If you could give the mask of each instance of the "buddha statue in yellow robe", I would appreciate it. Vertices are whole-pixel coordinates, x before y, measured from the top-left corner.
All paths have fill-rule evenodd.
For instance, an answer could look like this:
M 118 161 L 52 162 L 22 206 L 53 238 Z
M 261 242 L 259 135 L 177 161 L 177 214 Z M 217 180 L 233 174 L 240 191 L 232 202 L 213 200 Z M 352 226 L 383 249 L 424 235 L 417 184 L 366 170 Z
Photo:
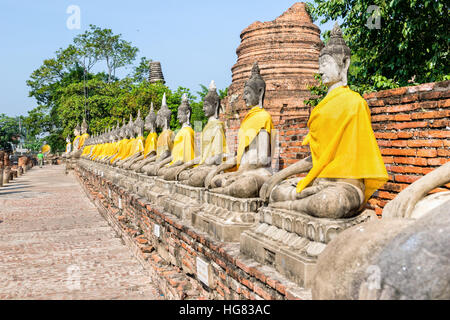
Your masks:
M 129 153 L 124 160 L 117 165 L 117 166 L 125 169 L 129 167 L 134 161 L 136 159 L 142 155 L 144 151 L 144 122 L 141 117 L 140 111 L 139 109 L 138 115 L 134 123 L 133 128 L 133 132 L 135 136 L 130 142 L 131 145 Z
M 322 76 L 323 83 L 329 87 L 328 95 L 312 111 L 308 124 L 309 132 L 302 144 L 310 146 L 311 156 L 277 173 L 261 189 L 260 195 L 263 200 L 270 200 L 269 207 L 301 212 L 315 217 L 336 219 L 349 218 L 358 214 L 375 191 L 389 179 L 371 124 L 371 115 L 366 101 L 357 93 L 351 90 L 347 84 L 347 75 L 351 59 L 351 53 L 344 41 L 340 27 L 336 24 L 331 33 L 331 37 L 326 47 L 321 50 L 319 61 L 319 72 Z M 305 178 L 288 179 L 288 177 L 308 172 Z
M 75 138 L 72 144 L 73 148 L 73 151 L 66 157 L 75 159 L 80 158 L 81 154 L 83 153 L 83 149 L 85 141 L 89 138 L 89 134 L 87 133 L 88 129 L 88 127 L 85 117 L 82 122 L 81 129 L 78 124 L 74 130 Z
M 245 117 L 241 124 L 238 135 L 238 147 L 237 156 L 227 161 L 210 172 L 205 180 L 205 186 L 212 190 L 211 192 L 224 194 L 239 198 L 257 198 L 261 187 L 272 175 L 271 162 L 271 136 L 273 129 L 273 124 L 271 116 L 263 107 L 266 86 L 265 82 L 261 76 L 259 67 L 256 62 L 252 69 L 251 78 L 245 83 L 243 98 L 247 106 L 251 109 Z
M 72 143 L 69 136 L 67 136 L 66 141 L 66 149 L 64 155 L 65 155 L 69 154 L 72 150 Z
M 209 119 L 201 134 L 201 155 L 195 159 L 182 165 L 177 171 L 175 178 L 184 184 L 196 187 L 204 187 L 206 176 L 215 168 L 223 162 L 224 156 L 228 153 L 225 135 L 225 127 L 223 122 L 219 120 L 220 104 L 220 99 L 214 81 L 212 81 L 209 88 L 208 93 L 205 97 L 203 103 L 203 109 L 205 116 Z
M 158 136 L 156 132 L 156 115 L 154 111 L 153 103 L 151 103 L 151 107 L 149 113 L 145 119 L 144 128 L 149 131 L 149 133 L 145 141 L 143 153 L 129 164 L 128 166 L 124 166 L 124 168 L 136 171 L 140 170 L 142 167 L 151 162 L 147 162 L 147 159 L 152 159 L 155 155 L 156 157 L 157 143 Z
M 125 119 L 122 126 L 120 130 L 120 141 L 118 142 L 117 151 L 114 156 L 110 159 L 110 163 L 111 165 L 115 165 L 118 161 L 122 160 L 127 154 L 129 150 L 128 149 L 128 145 L 129 141 L 128 137 L 130 136 L 130 131 L 128 126 L 125 122 Z
M 177 118 L 182 127 L 175 137 L 174 144 L 171 156 L 167 161 L 171 162 L 164 166 L 158 171 L 158 175 L 167 180 L 175 180 L 175 175 L 180 166 L 193 160 L 195 155 L 195 150 L 194 146 L 195 140 L 195 135 L 190 123 L 190 118 L 192 110 L 191 108 L 186 94 L 184 94 L 182 98 L 182 102 L 178 109 Z
M 174 140 L 175 136 L 173 131 L 170 128 L 171 112 L 167 105 L 166 100 L 166 95 L 164 94 L 161 108 L 160 109 L 157 114 L 156 121 L 157 126 L 162 129 L 162 133 L 158 137 L 156 149 L 156 156 L 146 159 L 147 163 L 139 172 L 145 173 L 150 176 L 156 176 L 160 168 L 165 165 L 172 161 L 171 155 L 174 144 Z
M 108 146 L 105 151 L 105 155 L 99 162 L 106 164 L 110 164 L 110 160 L 117 154 L 118 150 L 119 143 L 121 131 L 120 124 L 118 120 L 116 128 L 110 131 L 109 135 L 109 139 L 110 143 L 109 142 Z

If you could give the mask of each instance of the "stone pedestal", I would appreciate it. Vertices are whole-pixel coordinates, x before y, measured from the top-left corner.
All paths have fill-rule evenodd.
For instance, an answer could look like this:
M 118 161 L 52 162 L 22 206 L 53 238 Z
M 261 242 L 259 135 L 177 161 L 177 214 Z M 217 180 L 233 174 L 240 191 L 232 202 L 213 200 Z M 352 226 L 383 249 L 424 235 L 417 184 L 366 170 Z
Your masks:
M 256 217 L 258 209 L 263 205 L 262 201 L 258 198 L 252 199 L 240 199 L 225 195 L 210 192 L 206 192 L 204 196 L 204 200 L 200 210 L 192 214 L 192 225 L 214 237 L 215 239 L 226 242 L 239 242 L 241 233 L 253 227 L 257 221 Z
M 279 272 L 290 280 L 307 289 L 311 287 L 315 272 L 317 259 L 328 243 L 341 232 L 353 226 L 364 222 L 376 217 L 374 211 L 368 210 L 353 218 L 336 220 L 315 218 L 305 214 L 267 207 L 263 207 L 258 214 L 258 224 L 253 228 L 244 232 L 240 240 L 240 249 L 242 253 L 261 263 L 272 266 Z
M 1 166 L 0 169 L 0 187 L 4 186 L 3 185 L 3 178 L 4 170 Z
M 164 181 L 167 183 L 172 184 L 171 193 L 169 196 L 165 196 L 162 202 L 164 210 L 178 217 L 183 221 L 191 223 L 193 215 L 201 210 L 201 207 L 207 192 L 205 188 L 192 187 L 187 185 L 184 185 L 178 182 L 172 182 Z

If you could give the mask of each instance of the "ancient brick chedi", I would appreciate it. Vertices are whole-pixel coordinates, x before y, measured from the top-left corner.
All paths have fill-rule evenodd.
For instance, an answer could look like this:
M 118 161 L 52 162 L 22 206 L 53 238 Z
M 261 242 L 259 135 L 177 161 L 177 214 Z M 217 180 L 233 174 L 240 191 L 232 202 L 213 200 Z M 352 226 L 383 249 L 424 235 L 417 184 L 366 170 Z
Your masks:
M 228 96 L 224 102 L 226 111 L 223 119 L 227 121 L 227 128 L 232 129 L 237 127 L 247 111 L 245 104 L 242 99 L 244 85 L 249 76 L 254 62 L 258 62 L 263 77 L 267 85 L 265 101 L 265 108 L 272 116 L 275 126 L 279 124 L 282 119 L 298 118 L 304 116 L 306 121 L 309 114 L 309 108 L 305 108 L 303 101 L 310 96 L 308 85 L 315 83 L 314 74 L 318 72 L 318 58 L 322 43 L 320 39 L 320 29 L 312 23 L 311 18 L 306 11 L 306 4 L 301 2 L 295 4 L 275 20 L 268 22 L 255 22 L 241 32 L 241 43 L 237 50 L 238 61 L 232 68 L 232 83 L 230 87 Z

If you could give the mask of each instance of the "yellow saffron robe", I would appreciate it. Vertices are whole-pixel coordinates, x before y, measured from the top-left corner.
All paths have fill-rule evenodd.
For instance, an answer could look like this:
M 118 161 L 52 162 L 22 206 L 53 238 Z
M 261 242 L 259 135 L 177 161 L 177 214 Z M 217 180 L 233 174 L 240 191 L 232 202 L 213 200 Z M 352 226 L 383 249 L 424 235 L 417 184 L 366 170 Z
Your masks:
M 92 145 L 88 146 L 87 146 L 84 148 L 81 156 L 85 156 L 89 155 L 91 150 L 94 146 Z
M 173 161 L 169 165 L 169 166 L 179 161 L 181 161 L 185 163 L 190 161 L 194 159 L 195 154 L 194 147 L 194 130 L 190 127 L 183 127 L 178 133 L 175 138 L 172 153 Z
M 156 132 L 152 132 L 151 134 L 150 132 L 145 141 L 144 152 L 144 159 L 146 159 L 148 154 L 153 151 L 156 151 L 157 147 L 157 139 L 158 137 Z
M 163 131 L 158 138 L 157 143 L 157 155 L 158 159 L 165 151 L 171 151 L 173 150 L 173 146 L 174 134 L 172 130 L 168 129 L 168 130 Z
M 75 137 L 72 144 L 73 146 L 73 151 L 79 151 L 77 150 L 81 149 L 80 142 L 79 144 L 81 136 L 80 137 L 79 135 Z
M 199 166 L 205 163 L 207 159 L 215 156 L 222 153 L 227 154 L 228 152 L 227 144 L 225 136 L 225 127 L 223 122 L 219 120 L 210 120 L 205 127 L 202 132 L 201 137 L 201 160 Z M 221 138 L 222 143 L 218 142 Z
M 388 174 L 371 125 L 371 113 L 366 101 L 357 93 L 351 90 L 346 86 L 341 86 L 331 91 L 312 111 L 308 124 L 309 132 L 302 144 L 310 146 L 313 163 L 313 167 L 305 178 L 298 183 L 297 192 L 301 192 L 317 178 L 359 179 L 363 179 L 365 184 L 365 201 L 367 202 L 374 192 L 385 184 L 388 180 Z
M 79 149 L 78 147 L 79 151 L 84 145 L 85 141 L 89 138 L 89 134 L 86 133 L 84 134 L 80 137 Z
M 142 153 L 142 152 L 144 149 L 144 139 L 141 135 L 140 137 L 131 139 L 128 144 L 126 156 L 121 160 L 125 160 L 129 158 L 138 153 Z
M 46 154 L 50 153 L 51 149 L 51 147 L 47 144 L 45 145 L 41 148 L 41 152 L 44 154 Z
M 110 161 L 110 163 L 114 163 L 113 162 L 118 159 L 121 160 L 125 155 L 126 150 L 128 146 L 129 139 L 123 139 L 118 142 L 118 148 L 116 154 Z
M 238 139 L 239 141 L 237 155 L 237 169 L 239 168 L 241 161 L 243 155 L 246 149 L 258 135 L 261 129 L 265 129 L 270 135 L 273 128 L 274 128 L 271 116 L 265 109 L 256 106 L 249 111 L 242 122 L 238 134 Z

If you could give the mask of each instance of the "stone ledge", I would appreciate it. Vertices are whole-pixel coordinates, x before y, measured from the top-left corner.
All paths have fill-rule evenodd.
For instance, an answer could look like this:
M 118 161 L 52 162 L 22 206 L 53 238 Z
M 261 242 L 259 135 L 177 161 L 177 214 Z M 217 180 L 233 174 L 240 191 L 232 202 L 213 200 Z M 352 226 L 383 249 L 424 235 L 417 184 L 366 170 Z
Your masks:
M 163 208 L 153 204 L 135 194 L 130 193 L 101 176 L 85 172 L 83 177 L 82 168 L 78 166 L 76 172 L 82 185 L 96 206 L 100 209 L 111 224 L 115 224 L 115 230 L 121 235 L 125 242 L 133 248 L 133 252 L 151 273 L 154 280 L 159 286 L 164 295 L 170 299 L 290 299 L 311 300 L 311 292 L 288 280 L 273 268 L 259 263 L 240 254 L 238 243 L 226 243 L 217 241 L 207 234 L 197 230 L 190 224 L 169 213 L 165 212 Z M 202 284 L 196 277 L 196 256 L 210 262 L 213 282 L 209 288 Z M 159 239 L 153 234 L 157 223 L 160 229 Z M 122 210 L 118 208 L 117 197 L 121 197 Z

